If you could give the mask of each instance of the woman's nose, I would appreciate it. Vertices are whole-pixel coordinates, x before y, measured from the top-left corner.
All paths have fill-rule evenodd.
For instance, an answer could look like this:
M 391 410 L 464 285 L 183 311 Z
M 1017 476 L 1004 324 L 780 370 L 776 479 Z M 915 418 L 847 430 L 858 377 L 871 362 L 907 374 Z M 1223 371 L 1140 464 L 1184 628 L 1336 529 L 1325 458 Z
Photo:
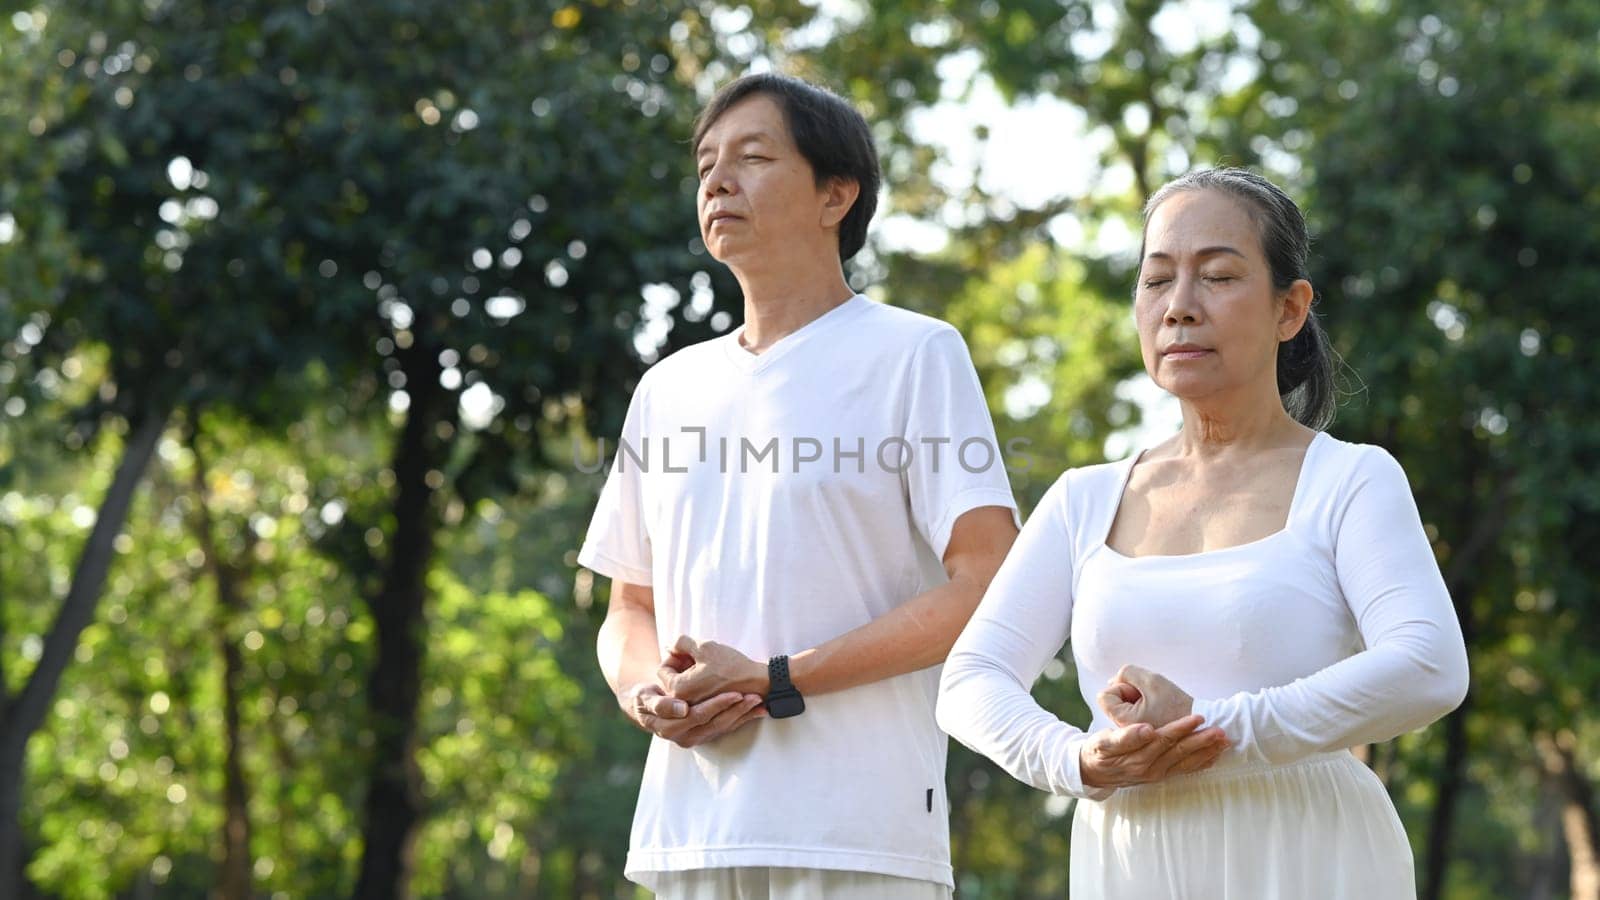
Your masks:
M 1173 285 L 1173 289 L 1169 295 L 1169 301 L 1163 320 L 1168 324 L 1191 323 L 1198 320 L 1198 304 L 1196 303 L 1191 279 L 1179 276 Z

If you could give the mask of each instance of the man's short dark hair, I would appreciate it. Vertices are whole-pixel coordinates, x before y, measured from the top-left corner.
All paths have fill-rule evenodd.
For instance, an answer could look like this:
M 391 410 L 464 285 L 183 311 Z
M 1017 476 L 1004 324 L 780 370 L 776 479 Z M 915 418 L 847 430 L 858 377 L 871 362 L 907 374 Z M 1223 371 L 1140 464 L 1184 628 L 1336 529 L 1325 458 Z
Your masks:
M 830 178 L 850 179 L 859 185 L 859 195 L 839 226 L 839 249 L 841 260 L 849 260 L 863 247 L 868 225 L 875 212 L 881 180 L 880 166 L 868 124 L 862 115 L 842 98 L 827 89 L 790 76 L 773 73 L 757 73 L 743 76 L 720 89 L 695 120 L 691 148 L 697 151 L 707 130 L 735 104 L 755 94 L 766 94 L 780 107 L 795 145 L 812 168 L 819 188 Z

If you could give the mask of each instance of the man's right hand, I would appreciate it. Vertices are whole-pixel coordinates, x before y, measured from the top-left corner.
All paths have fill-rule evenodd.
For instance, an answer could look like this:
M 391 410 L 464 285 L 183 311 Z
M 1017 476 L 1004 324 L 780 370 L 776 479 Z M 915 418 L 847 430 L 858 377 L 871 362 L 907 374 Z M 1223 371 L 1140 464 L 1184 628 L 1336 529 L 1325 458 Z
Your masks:
M 1155 782 L 1172 775 L 1196 772 L 1210 767 L 1230 745 L 1222 730 L 1215 727 L 1197 730 L 1204 720 L 1200 715 L 1190 715 L 1175 720 L 1160 728 L 1141 723 L 1096 733 L 1080 750 L 1080 773 L 1084 785 L 1090 787 L 1118 787 Z
M 693 705 L 667 696 L 659 685 L 652 683 L 641 683 L 621 692 L 618 697 L 619 704 L 627 716 L 641 729 L 685 748 L 711 742 L 766 715 L 760 694 L 720 693 Z

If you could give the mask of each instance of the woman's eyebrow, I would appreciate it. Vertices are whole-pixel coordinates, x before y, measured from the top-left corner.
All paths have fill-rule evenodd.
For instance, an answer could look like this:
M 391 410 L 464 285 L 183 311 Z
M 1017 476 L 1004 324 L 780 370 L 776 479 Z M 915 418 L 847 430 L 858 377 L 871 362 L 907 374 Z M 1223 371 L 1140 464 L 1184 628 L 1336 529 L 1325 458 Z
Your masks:
M 1203 257 L 1221 254 L 1229 254 L 1240 257 L 1242 259 L 1246 258 L 1242 252 L 1233 247 L 1225 245 L 1217 245 L 1198 249 L 1193 255 Z M 1154 259 L 1173 260 L 1174 255 L 1158 250 L 1147 253 L 1146 259 Z

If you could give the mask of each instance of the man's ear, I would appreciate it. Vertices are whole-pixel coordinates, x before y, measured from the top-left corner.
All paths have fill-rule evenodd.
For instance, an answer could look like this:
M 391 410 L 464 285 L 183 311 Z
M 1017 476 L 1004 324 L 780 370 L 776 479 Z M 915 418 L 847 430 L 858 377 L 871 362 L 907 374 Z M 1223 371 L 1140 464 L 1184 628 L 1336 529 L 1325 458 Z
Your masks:
M 1314 294 L 1312 286 L 1306 279 L 1298 279 L 1290 286 L 1284 297 L 1278 323 L 1278 337 L 1280 342 L 1287 341 L 1296 336 L 1304 325 L 1309 313 Z
M 823 187 L 824 204 L 822 208 L 822 218 L 821 223 L 824 228 L 833 228 L 838 226 L 852 208 L 860 193 L 860 184 L 856 180 L 842 177 L 832 177 L 827 180 Z

